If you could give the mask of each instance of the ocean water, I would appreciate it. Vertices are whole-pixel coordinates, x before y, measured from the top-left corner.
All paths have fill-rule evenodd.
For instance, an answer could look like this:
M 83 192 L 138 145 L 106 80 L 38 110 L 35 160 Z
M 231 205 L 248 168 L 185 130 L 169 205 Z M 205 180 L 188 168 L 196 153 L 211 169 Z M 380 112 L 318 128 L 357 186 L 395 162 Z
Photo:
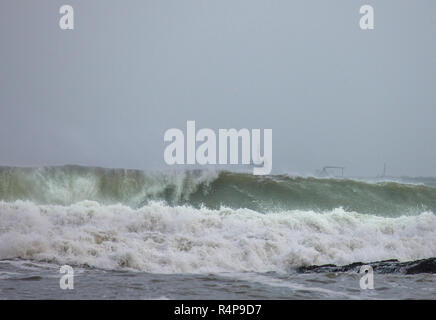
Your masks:
M 392 264 L 436 257 L 436 179 L 429 178 L 363 179 L 345 179 L 280 176 L 261 177 L 243 173 L 198 171 L 163 173 L 149 173 L 131 170 L 66 166 L 41 168 L 0 168 L 0 299 L 11 299 L 225 299 L 436 299 L 436 270 L 431 263 L 410 275 L 406 270 L 388 271 L 374 269 L 374 290 L 362 290 L 359 285 L 360 275 L 355 269 L 342 272 L 327 268 L 320 272 L 300 272 L 302 267 L 326 264 L 340 266 L 360 262 L 371 264 L 376 261 L 396 259 Z M 74 290 L 62 290 L 59 286 L 59 267 L 66 264 L 74 268 Z
M 403 275 L 399 274 L 374 274 L 374 290 L 361 290 L 359 284 L 360 276 L 356 273 L 326 273 L 302 274 L 291 272 L 286 274 L 273 272 L 265 273 L 246 272 L 236 273 L 207 273 L 197 274 L 181 273 L 167 274 L 122 270 L 109 270 L 79 267 L 74 267 L 74 290 L 61 290 L 59 284 L 60 278 L 59 265 L 25 260 L 0 261 L 0 299 L 144 299 L 148 300 L 175 299 L 280 299 L 288 300 L 301 299 L 436 299 L 436 276 L 432 274 Z

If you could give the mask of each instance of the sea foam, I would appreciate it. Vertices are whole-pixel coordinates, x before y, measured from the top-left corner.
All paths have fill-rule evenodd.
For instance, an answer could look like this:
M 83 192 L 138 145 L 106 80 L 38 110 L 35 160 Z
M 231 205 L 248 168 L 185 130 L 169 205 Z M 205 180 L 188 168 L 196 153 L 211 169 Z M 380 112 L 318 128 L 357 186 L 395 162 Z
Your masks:
M 129 269 L 154 273 L 193 273 L 250 271 L 261 272 L 273 271 L 288 272 L 297 266 L 332 263 L 345 264 L 357 261 L 374 261 L 394 258 L 403 261 L 432 257 L 436 256 L 436 216 L 429 211 L 416 215 L 391 218 L 346 211 L 340 208 L 324 212 L 294 210 L 271 213 L 261 213 L 247 209 L 232 209 L 223 207 L 219 209 L 195 208 L 188 206 L 169 206 L 161 202 L 153 202 L 136 209 L 123 205 L 103 205 L 94 201 L 83 201 L 68 206 L 54 205 L 39 205 L 29 201 L 0 202 L 0 259 L 27 259 L 116 270 Z

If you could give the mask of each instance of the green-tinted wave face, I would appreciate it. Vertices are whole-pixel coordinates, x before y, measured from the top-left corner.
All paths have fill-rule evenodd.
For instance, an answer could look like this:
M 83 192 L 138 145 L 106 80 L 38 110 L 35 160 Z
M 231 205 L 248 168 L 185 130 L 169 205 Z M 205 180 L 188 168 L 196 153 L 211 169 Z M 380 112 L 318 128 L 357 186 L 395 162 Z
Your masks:
M 297 209 L 304 210 L 326 211 L 342 206 L 346 211 L 351 211 L 389 216 L 396 216 L 404 214 L 413 214 L 428 210 L 434 212 L 436 208 L 436 188 L 424 185 L 406 184 L 395 182 L 367 182 L 344 179 L 327 179 L 280 176 L 259 177 L 246 174 L 238 174 L 224 172 L 207 188 L 200 189 L 190 197 L 190 202 L 198 205 L 202 203 L 209 207 L 216 208 L 222 205 L 228 205 L 232 207 L 242 207 L 257 210 L 272 210 L 276 211 Z M 204 196 L 209 189 L 208 197 Z
M 189 205 L 197 208 L 203 206 L 214 209 L 224 206 L 232 208 L 246 208 L 261 212 L 292 210 L 304 210 L 325 211 L 340 207 L 348 211 L 389 216 L 412 214 L 428 211 L 436 212 L 436 188 L 429 185 L 406 184 L 397 182 L 367 182 L 344 179 L 328 179 L 293 177 L 284 175 L 276 176 L 255 176 L 243 173 L 198 171 L 190 171 L 174 173 L 147 173 L 135 170 L 92 168 L 74 166 L 40 168 L 14 168 L 6 167 L 0 168 L 0 201 L 28 200 L 40 204 L 52 204 L 67 205 L 85 200 L 91 200 L 106 204 L 120 203 L 136 208 L 156 200 L 165 202 L 170 205 Z

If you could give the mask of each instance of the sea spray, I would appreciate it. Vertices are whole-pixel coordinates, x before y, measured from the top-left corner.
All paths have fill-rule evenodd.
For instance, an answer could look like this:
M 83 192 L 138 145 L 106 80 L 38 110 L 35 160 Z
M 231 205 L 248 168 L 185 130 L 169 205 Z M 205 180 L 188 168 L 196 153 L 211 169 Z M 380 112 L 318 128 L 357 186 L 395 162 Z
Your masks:
M 28 200 L 38 204 L 49 204 L 70 205 L 87 199 L 106 205 L 121 203 L 132 208 L 139 208 L 153 201 L 161 201 L 170 206 L 186 205 L 196 208 L 218 209 L 223 206 L 235 209 L 250 209 L 261 213 L 291 210 L 307 210 L 322 212 L 341 207 L 348 211 L 391 217 L 418 214 L 424 211 L 436 212 L 436 188 L 428 185 L 406 184 L 392 181 L 368 182 L 349 179 L 343 179 L 304 177 L 296 177 L 284 175 L 268 176 L 254 176 L 249 173 L 220 172 L 211 170 L 177 171 L 162 173 L 156 172 L 152 173 L 137 170 L 109 169 L 74 166 L 27 168 L 0 167 L 0 201 Z M 426 179 L 425 183 L 432 182 Z

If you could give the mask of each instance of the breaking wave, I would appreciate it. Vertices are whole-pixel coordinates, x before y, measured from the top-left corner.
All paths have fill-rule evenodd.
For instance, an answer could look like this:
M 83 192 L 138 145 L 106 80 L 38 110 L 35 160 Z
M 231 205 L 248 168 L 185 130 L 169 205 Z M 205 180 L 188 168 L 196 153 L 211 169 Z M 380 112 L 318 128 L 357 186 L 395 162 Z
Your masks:
M 70 205 L 87 199 L 108 205 L 120 203 L 137 209 L 153 201 L 162 201 L 171 206 L 178 205 L 188 205 L 197 208 L 204 206 L 211 209 L 218 209 L 223 206 L 235 209 L 244 208 L 262 212 L 274 212 L 286 210 L 302 210 L 325 211 L 341 207 L 348 211 L 389 216 L 397 216 L 405 214 L 418 214 L 424 211 L 436 212 L 436 187 L 420 184 L 407 184 L 391 181 L 369 182 L 345 179 L 331 179 L 293 177 L 285 175 L 273 176 L 255 176 L 251 174 L 241 173 L 205 171 L 190 171 L 167 173 L 149 173 L 133 170 L 95 168 L 74 166 L 40 168 L 14 168 L 6 167 L 0 168 L 0 201 L 28 200 L 38 204 L 49 204 Z
M 43 168 L 0 168 L 0 259 L 27 259 L 116 270 L 131 269 L 156 273 L 191 273 L 248 271 L 265 272 L 269 271 L 284 272 L 303 266 L 330 264 L 342 265 L 358 261 L 373 261 L 391 259 L 405 261 L 436 257 L 436 188 L 428 185 L 387 181 L 370 183 L 356 180 L 291 177 L 286 175 L 261 177 L 243 173 L 196 171 L 173 173 L 148 173 L 132 170 L 64 166 Z
M 418 215 L 393 218 L 381 217 L 336 209 L 322 214 L 311 211 L 291 211 L 263 214 L 247 209 L 196 209 L 184 206 L 171 207 L 160 203 L 152 203 L 136 210 L 122 205 L 103 206 L 96 202 L 86 201 L 67 206 L 37 205 L 31 202 L 18 201 L 12 203 L 0 202 L 0 259 L 24 259 L 89 266 L 107 269 L 130 269 L 158 273 L 189 273 L 247 271 L 265 272 L 269 271 L 286 272 L 297 266 L 333 263 L 338 265 L 359 261 L 373 261 L 394 258 L 404 261 L 436 256 L 436 216 L 430 212 L 424 212 Z

